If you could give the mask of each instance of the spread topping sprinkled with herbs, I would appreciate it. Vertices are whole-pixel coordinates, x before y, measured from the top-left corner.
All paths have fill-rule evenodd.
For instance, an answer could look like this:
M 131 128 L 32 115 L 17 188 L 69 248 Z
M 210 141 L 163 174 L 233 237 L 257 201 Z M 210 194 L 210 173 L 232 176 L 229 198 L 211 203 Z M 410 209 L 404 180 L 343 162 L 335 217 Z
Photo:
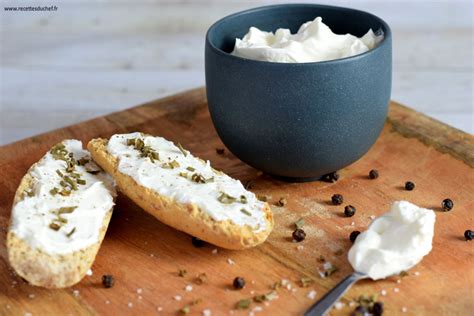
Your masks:
M 32 168 L 28 173 L 31 178 L 28 191 L 32 193 L 30 197 L 23 196 L 13 207 L 12 212 L 13 223 L 10 229 L 19 237 L 29 244 L 49 254 L 68 254 L 82 249 L 98 242 L 100 238 L 100 232 L 106 215 L 112 208 L 114 204 L 113 197 L 115 193 L 112 179 L 104 173 L 90 158 L 90 154 L 79 140 L 65 140 L 53 146 Z M 95 176 L 87 172 L 102 173 Z
M 139 156 L 144 158 L 146 157 L 150 159 L 154 164 L 155 160 L 159 160 L 159 154 L 150 147 L 145 145 L 143 140 L 139 138 L 136 138 L 132 139 L 127 139 L 127 144 L 128 146 L 132 146 L 142 154 Z
M 128 134 L 118 134 L 111 137 L 107 143 L 107 152 L 118 160 L 118 171 L 131 177 L 140 185 L 156 192 L 162 196 L 173 198 L 178 203 L 192 204 L 215 220 L 220 221 L 230 220 L 238 225 L 248 225 L 255 230 L 264 230 L 268 224 L 268 219 L 265 215 L 265 205 L 258 200 L 254 194 L 245 190 L 241 182 L 228 176 L 222 172 L 211 167 L 210 162 L 194 156 L 179 143 L 174 143 L 163 138 L 139 133 L 132 133 Z M 151 160 L 158 157 L 152 157 L 152 153 L 159 153 L 159 162 L 155 160 L 153 165 Z
M 55 187 L 48 192 L 53 196 L 59 194 L 63 196 L 67 196 L 71 194 L 72 191 L 77 191 L 79 185 L 86 185 L 86 180 L 82 179 L 80 174 L 74 171 L 76 166 L 83 166 L 89 163 L 89 159 L 83 157 L 78 160 L 75 159 L 73 153 L 69 153 L 63 143 L 59 143 L 53 147 L 50 151 L 50 153 L 55 160 L 62 160 L 66 162 L 66 168 L 62 171 L 58 169 L 56 173 L 61 179 L 59 183 L 60 188 Z

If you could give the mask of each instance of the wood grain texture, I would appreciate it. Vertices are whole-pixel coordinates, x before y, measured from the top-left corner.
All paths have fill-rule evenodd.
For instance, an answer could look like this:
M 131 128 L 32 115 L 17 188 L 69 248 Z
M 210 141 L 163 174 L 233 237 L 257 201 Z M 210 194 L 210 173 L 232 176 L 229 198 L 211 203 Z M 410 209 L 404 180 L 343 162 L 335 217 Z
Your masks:
M 313 289 L 319 298 L 352 270 L 345 256 L 351 244 L 347 237 L 354 230 L 364 230 L 371 221 L 370 216 L 385 212 L 393 200 L 406 199 L 423 207 L 436 209 L 437 218 L 433 251 L 403 279 L 396 277 L 376 282 L 367 281 L 359 283 L 346 294 L 343 307 L 331 314 L 348 315 L 353 308 L 348 306 L 350 301 L 362 294 L 380 294 L 383 289 L 388 293 L 378 298 L 385 303 L 387 315 L 401 314 L 404 306 L 408 315 L 468 315 L 474 308 L 472 296 L 474 279 L 472 242 L 463 241 L 463 231 L 472 227 L 472 210 L 474 206 L 474 137 L 444 125 L 398 104 L 392 103 L 387 123 L 380 137 L 368 154 L 352 165 L 340 171 L 341 179 L 333 184 L 321 182 L 293 184 L 277 181 L 244 164 L 227 151 L 224 155 L 216 155 L 215 148 L 223 146 L 213 129 L 207 109 L 204 90 L 198 89 L 14 143 L 0 148 L 0 228 L 0 315 L 23 315 L 26 311 L 35 315 L 54 314 L 132 314 L 139 315 L 152 314 L 177 315 L 180 308 L 200 297 L 203 301 L 191 309 L 191 315 L 199 315 L 207 307 L 216 315 L 245 315 L 257 306 L 262 307 L 261 315 L 299 315 L 315 301 L 306 296 Z M 272 206 L 275 218 L 275 229 L 265 244 L 254 249 L 243 251 L 218 250 L 217 254 L 212 253 L 214 247 L 193 248 L 190 237 L 160 223 L 120 194 L 111 223 L 93 268 L 93 273 L 71 289 L 61 290 L 48 290 L 32 287 L 13 275 L 8 266 L 5 245 L 5 233 L 15 190 L 21 178 L 31 164 L 36 161 L 54 144 L 66 138 L 76 138 L 86 142 L 94 137 L 108 137 L 113 134 L 138 130 L 178 141 L 198 156 L 211 161 L 215 167 L 243 181 L 254 180 L 254 193 L 270 195 L 272 203 L 284 196 L 289 203 L 283 207 Z M 282 279 L 289 280 L 292 289 L 278 289 L 278 298 L 266 304 L 253 303 L 245 312 L 232 310 L 238 300 L 269 292 L 270 286 Z M 343 207 L 330 205 L 329 200 L 334 193 L 343 194 L 346 202 L 357 207 L 357 214 L 351 218 L 342 217 Z M 293 223 L 301 217 L 305 218 L 306 240 L 298 244 L 291 242 Z M 318 276 L 323 265 L 317 260 L 322 255 L 340 270 L 327 278 Z M 117 284 L 112 289 L 104 289 L 101 285 L 102 274 L 113 274 Z M 248 285 L 241 291 L 232 290 L 230 286 L 235 276 L 243 276 Z M 451 212 L 441 212 L 440 202 L 449 196 L 456 205 Z M 298 280 L 305 275 L 316 281 L 308 288 L 298 287 Z M 416 190 L 409 192 L 401 188 L 407 179 L 416 182 Z M 198 273 L 207 273 L 208 281 L 200 286 L 194 283 Z M 376 180 L 368 180 L 367 173 L 372 168 L 379 169 L 380 177 Z M 177 270 L 184 267 L 189 273 L 183 278 L 178 277 Z M 188 283 L 193 285 L 192 291 L 183 290 Z M 173 299 L 180 294 L 181 300 Z

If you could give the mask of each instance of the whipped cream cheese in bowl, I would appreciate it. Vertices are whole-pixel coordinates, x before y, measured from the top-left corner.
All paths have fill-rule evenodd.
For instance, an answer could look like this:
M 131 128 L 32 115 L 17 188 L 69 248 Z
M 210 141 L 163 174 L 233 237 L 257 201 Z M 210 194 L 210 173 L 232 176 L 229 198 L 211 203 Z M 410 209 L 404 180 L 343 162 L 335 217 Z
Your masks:
M 336 34 L 323 22 L 321 17 L 317 17 L 313 21 L 309 21 L 301 25 L 296 34 L 291 34 L 291 30 L 280 28 L 274 32 L 265 32 L 255 27 L 251 27 L 246 35 L 241 39 L 236 39 L 235 45 L 232 55 L 250 59 L 265 61 L 287 63 L 294 63 L 317 62 L 344 58 L 364 53 L 376 47 L 383 39 L 383 33 L 376 35 L 371 28 L 364 36 L 359 38 L 350 34 Z
M 391 32 L 389 26 L 381 19 L 369 13 L 352 9 L 312 4 L 286 4 L 261 7 L 241 12 L 225 17 L 211 26 L 206 34 L 205 57 L 206 85 L 209 110 L 218 135 L 229 150 L 244 162 L 273 176 L 290 181 L 306 181 L 318 179 L 323 175 L 343 168 L 363 156 L 376 140 L 385 122 L 391 90 Z

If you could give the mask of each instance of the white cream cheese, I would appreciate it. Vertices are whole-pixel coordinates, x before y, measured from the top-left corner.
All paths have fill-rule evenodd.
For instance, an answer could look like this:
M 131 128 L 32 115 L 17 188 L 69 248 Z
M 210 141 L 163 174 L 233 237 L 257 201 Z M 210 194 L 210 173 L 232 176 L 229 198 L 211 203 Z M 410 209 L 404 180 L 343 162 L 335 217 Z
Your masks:
M 209 163 L 195 157 L 188 151 L 181 149 L 171 142 L 163 138 L 146 135 L 139 133 L 121 134 L 112 136 L 107 145 L 107 151 L 119 160 L 118 167 L 119 171 L 132 177 L 137 183 L 162 195 L 184 204 L 191 203 L 196 205 L 216 221 L 224 221 L 229 220 L 233 223 L 241 226 L 248 225 L 256 231 L 264 230 L 266 226 L 264 203 L 258 200 L 254 193 L 247 191 L 240 181 L 236 180 L 221 172 L 214 170 Z M 152 161 L 149 157 L 142 157 L 141 152 L 132 145 L 128 145 L 128 140 L 140 139 L 159 155 L 159 160 Z M 198 183 L 191 179 L 199 174 L 206 183 Z M 171 169 L 169 163 L 175 164 Z
M 366 274 L 374 280 L 382 279 L 409 269 L 421 261 L 423 257 L 431 251 L 434 232 L 435 214 L 432 210 L 421 208 L 413 204 L 406 201 L 398 201 L 393 203 L 390 211 L 374 220 L 366 231 L 358 235 L 354 244 L 348 254 L 348 259 L 355 271 Z
M 363 37 L 359 38 L 350 34 L 339 35 L 332 32 L 330 28 L 322 22 L 322 18 L 318 17 L 311 21 L 307 22 L 302 25 L 296 34 L 291 34 L 290 29 L 278 29 L 275 33 L 262 31 L 255 27 L 251 27 L 246 35 L 241 39 L 236 39 L 233 55 L 249 59 L 264 61 L 286 63 L 301 63 L 325 61 L 344 58 L 364 53 L 376 47 L 384 38 L 383 34 L 375 35 L 371 28 Z
M 83 159 L 85 165 L 75 165 L 73 173 L 82 184 L 77 184 L 77 190 L 71 190 L 69 195 L 65 196 L 58 193 L 51 194 L 51 190 L 63 190 L 65 186 L 59 183 L 65 179 L 59 175 L 71 175 L 66 171 L 67 163 L 63 160 L 55 159 L 53 154 L 49 151 L 29 172 L 33 178 L 33 183 L 31 191 L 25 192 L 22 200 L 15 205 L 12 210 L 12 220 L 10 229 L 16 236 L 24 240 L 34 248 L 38 248 L 50 254 L 67 254 L 84 248 L 97 242 L 105 214 L 113 208 L 115 192 L 113 180 L 103 172 L 95 173 L 100 169 L 91 159 L 89 152 L 83 149 L 80 140 L 66 140 L 62 142 L 67 152 L 72 154 L 75 160 Z M 60 215 L 61 222 L 58 221 L 58 210 L 63 208 L 72 208 Z

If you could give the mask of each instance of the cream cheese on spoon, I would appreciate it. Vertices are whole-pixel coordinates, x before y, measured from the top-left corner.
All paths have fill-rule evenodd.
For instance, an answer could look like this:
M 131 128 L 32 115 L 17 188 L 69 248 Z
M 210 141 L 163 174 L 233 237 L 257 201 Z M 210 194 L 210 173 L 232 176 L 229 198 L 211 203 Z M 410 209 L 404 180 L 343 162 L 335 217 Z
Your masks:
M 367 230 L 358 236 L 348 254 L 348 259 L 355 271 L 368 275 L 371 279 L 376 280 L 385 278 L 399 273 L 408 270 L 421 261 L 432 249 L 432 241 L 434 233 L 435 215 L 433 210 L 421 208 L 407 201 L 398 201 L 393 203 L 389 212 L 375 219 L 370 225 Z
M 323 23 L 321 17 L 317 17 L 312 21 L 307 22 L 302 25 L 296 34 L 291 34 L 289 29 L 278 29 L 275 33 L 263 31 L 255 27 L 251 27 L 246 35 L 241 39 L 236 39 L 233 55 L 249 59 L 264 61 L 286 63 L 298 63 L 317 62 L 344 58 L 364 53 L 376 47 L 384 38 L 384 34 L 375 34 L 370 28 L 364 36 L 359 38 L 350 34 L 345 34 L 341 35 L 333 33 L 327 25 Z

